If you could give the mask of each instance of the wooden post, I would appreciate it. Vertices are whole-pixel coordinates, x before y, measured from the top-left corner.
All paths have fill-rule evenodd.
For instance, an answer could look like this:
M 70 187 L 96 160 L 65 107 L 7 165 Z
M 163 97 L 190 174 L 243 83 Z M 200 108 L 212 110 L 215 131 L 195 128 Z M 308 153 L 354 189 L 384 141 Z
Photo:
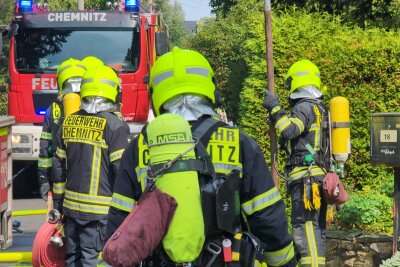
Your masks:
M 274 73 L 273 56 L 272 33 L 272 21 L 271 0 L 265 0 L 264 3 L 265 28 L 266 44 L 266 51 L 267 73 L 267 79 L 268 83 L 267 88 L 270 92 L 275 93 L 274 86 Z M 279 180 L 278 172 L 277 155 L 277 140 L 275 127 L 271 124 L 269 128 L 270 140 L 271 167 L 272 176 L 276 186 L 278 186 Z

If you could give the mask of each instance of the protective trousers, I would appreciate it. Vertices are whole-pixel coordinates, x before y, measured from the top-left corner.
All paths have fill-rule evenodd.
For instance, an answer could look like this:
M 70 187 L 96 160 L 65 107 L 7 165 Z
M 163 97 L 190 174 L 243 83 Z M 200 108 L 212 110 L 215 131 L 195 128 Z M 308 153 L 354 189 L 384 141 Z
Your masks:
M 325 254 L 326 232 L 326 220 L 327 206 L 322 193 L 323 192 L 322 185 L 323 176 L 315 176 L 317 177 L 312 177 L 315 182 L 317 182 L 321 198 L 321 204 L 319 209 L 312 208 L 311 210 L 305 209 L 304 196 L 305 184 L 302 179 L 291 183 L 288 188 L 288 193 L 290 194 L 292 202 L 292 215 L 291 213 L 294 243 L 301 257 L 300 261 L 302 266 L 311 267 L 325 266 Z
M 66 217 L 64 227 L 66 242 L 66 252 L 65 267 L 97 267 L 99 253 L 102 249 L 106 233 L 106 220 L 101 220 L 91 221 L 81 220 L 69 217 Z

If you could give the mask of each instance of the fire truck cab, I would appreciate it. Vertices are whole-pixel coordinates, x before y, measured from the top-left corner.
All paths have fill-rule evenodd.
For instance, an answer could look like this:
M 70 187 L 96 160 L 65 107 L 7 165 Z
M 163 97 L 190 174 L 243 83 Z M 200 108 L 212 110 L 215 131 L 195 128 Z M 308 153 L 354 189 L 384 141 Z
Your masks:
M 18 0 L 16 6 L 15 12 L 9 28 L 8 36 L 10 41 L 8 89 L 8 114 L 15 117 L 15 122 L 11 131 L 14 186 L 14 194 L 24 193 L 37 183 L 36 170 L 42 124 L 47 107 L 55 100 L 58 94 L 56 71 L 61 62 L 69 58 L 81 59 L 90 55 L 100 58 L 105 64 L 115 69 L 121 81 L 122 95 L 122 107 L 121 111 L 125 121 L 129 124 L 132 135 L 138 133 L 151 114 L 147 89 L 146 78 L 157 55 L 164 53 L 167 49 L 166 33 L 160 31 L 160 21 L 157 14 L 140 12 L 138 0 L 119 1 L 110 6 L 114 10 L 93 10 L 51 11 L 42 6 L 39 8 L 33 4 L 32 0 Z M 26 172 L 32 172 L 32 168 L 34 173 L 29 179 L 19 180 L 19 176 L 27 177 Z

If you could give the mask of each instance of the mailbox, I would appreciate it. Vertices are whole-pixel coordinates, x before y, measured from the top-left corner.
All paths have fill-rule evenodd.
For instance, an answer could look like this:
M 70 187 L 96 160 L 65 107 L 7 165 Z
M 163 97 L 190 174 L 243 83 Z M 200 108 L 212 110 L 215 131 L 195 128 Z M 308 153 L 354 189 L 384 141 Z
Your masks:
M 371 140 L 370 149 L 371 154 L 370 163 L 373 165 L 380 165 L 392 167 L 400 167 L 400 112 L 392 112 L 388 113 L 375 113 L 371 114 L 371 123 L 370 131 Z

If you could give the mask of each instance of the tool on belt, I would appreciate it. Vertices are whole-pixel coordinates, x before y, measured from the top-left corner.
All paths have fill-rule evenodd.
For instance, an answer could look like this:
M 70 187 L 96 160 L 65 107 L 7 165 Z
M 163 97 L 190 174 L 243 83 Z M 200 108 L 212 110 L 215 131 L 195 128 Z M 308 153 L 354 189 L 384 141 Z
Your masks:
M 319 188 L 318 183 L 315 179 L 315 177 L 308 176 L 308 177 L 303 178 L 304 187 L 303 194 L 303 200 L 305 209 L 310 210 L 311 212 L 312 209 L 319 210 L 321 206 L 321 197 Z M 310 165 L 309 170 L 311 169 L 312 165 Z

